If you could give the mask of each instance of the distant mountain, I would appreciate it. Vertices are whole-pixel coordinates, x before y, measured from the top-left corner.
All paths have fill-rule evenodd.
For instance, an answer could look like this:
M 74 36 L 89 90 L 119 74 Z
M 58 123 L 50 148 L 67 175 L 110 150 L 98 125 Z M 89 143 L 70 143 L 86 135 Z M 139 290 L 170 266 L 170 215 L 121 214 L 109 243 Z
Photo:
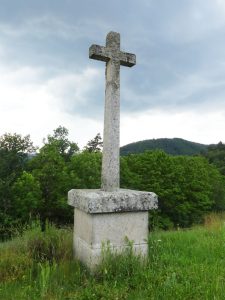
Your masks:
M 153 139 L 140 141 L 133 143 L 128 144 L 120 148 L 120 151 L 121 155 L 126 155 L 130 154 L 141 153 L 147 150 L 154 150 L 159 149 L 164 151 L 169 154 L 174 155 L 193 155 L 201 153 L 199 152 L 204 152 L 207 150 L 208 146 L 203 144 L 192 142 L 179 138 L 175 138 L 171 139 L 167 138 L 161 138 L 159 139 Z

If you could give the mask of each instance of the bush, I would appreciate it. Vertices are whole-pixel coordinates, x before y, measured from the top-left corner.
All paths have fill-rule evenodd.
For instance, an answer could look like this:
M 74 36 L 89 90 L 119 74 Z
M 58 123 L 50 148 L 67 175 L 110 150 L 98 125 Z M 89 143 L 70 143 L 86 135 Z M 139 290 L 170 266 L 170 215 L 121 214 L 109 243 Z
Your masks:
M 215 167 L 209 164 L 205 158 L 201 157 L 175 156 L 168 155 L 162 151 L 148 151 L 144 153 L 136 155 L 130 155 L 123 157 L 121 166 L 125 168 L 121 170 L 121 186 L 128 188 L 155 192 L 159 198 L 159 209 L 154 216 L 155 218 L 150 218 L 151 221 L 156 221 L 158 227 L 166 229 L 170 229 L 172 224 L 176 227 L 188 227 L 194 224 L 202 222 L 205 214 L 213 210 L 222 210 L 225 206 L 225 182 L 223 177 Z
M 27 230 L 24 234 L 23 238 L 25 239 L 25 246 L 29 256 L 36 261 L 41 262 L 47 261 L 51 262 L 56 261 L 72 258 L 72 230 L 64 229 L 57 229 L 54 225 L 47 223 L 44 233 L 41 229 L 41 226 L 39 222 L 33 224 L 31 229 Z

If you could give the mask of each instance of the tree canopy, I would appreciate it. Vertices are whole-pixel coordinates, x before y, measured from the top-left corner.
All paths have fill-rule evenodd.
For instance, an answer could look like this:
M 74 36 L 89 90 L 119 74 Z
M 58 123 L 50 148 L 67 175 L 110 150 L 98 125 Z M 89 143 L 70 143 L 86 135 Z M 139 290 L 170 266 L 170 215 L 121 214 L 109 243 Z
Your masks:
M 204 154 L 207 159 L 208 159 L 209 163 L 214 164 L 220 171 L 224 176 L 225 174 L 225 144 L 224 144 L 221 142 L 220 142 L 216 145 L 211 145 L 208 147 L 208 151 Z
M 100 133 L 98 133 L 92 140 L 88 141 L 87 145 L 84 148 L 85 151 L 92 152 L 100 152 L 102 150 L 103 144 L 102 139 Z
M 34 156 L 29 156 L 35 149 L 29 135 L 23 137 L 18 134 L 6 134 L 0 137 L 0 236 L 9 235 L 11 228 L 29 222 L 37 217 L 41 219 L 43 226 L 46 220 L 59 224 L 73 223 L 73 209 L 67 205 L 67 192 L 73 188 L 101 188 L 101 165 L 102 155 L 101 150 L 102 142 L 101 137 L 98 133 L 93 140 L 89 141 L 83 151 L 79 150 L 77 143 L 70 141 L 68 130 L 64 127 L 60 126 L 44 139 L 44 144 Z M 159 197 L 159 210 L 150 212 L 150 225 L 162 228 L 185 227 L 201 222 L 205 214 L 211 211 L 225 211 L 225 178 L 224 174 L 225 156 L 225 146 L 221 143 L 210 148 L 206 154 L 195 156 L 171 156 L 160 150 L 146 152 L 138 154 L 132 154 L 121 157 L 121 187 L 146 191 L 154 191 Z

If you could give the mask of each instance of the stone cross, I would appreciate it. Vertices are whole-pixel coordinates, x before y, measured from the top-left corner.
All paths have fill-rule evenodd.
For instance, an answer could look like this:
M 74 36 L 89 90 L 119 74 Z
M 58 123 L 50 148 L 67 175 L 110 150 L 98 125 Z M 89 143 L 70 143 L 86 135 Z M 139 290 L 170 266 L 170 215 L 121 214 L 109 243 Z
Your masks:
M 104 131 L 102 173 L 102 185 L 101 189 L 73 189 L 68 192 L 68 204 L 74 207 L 74 240 L 73 247 L 76 257 L 93 270 L 102 260 L 102 245 L 109 245 L 110 252 L 117 254 L 123 252 L 128 247 L 127 240 L 132 241 L 132 248 L 135 255 L 146 257 L 148 256 L 148 211 L 157 208 L 157 195 L 151 192 L 137 191 L 119 188 L 119 158 L 120 98 L 120 65 L 132 67 L 136 62 L 136 58 L 134 54 L 127 53 L 120 51 L 120 37 L 119 33 L 109 32 L 106 38 L 106 47 L 92 45 L 89 50 L 89 57 L 106 62 L 106 73 Z
M 131 67 L 136 64 L 136 56 L 133 54 L 120 51 L 120 34 L 115 32 L 108 32 L 106 39 L 106 47 L 97 45 L 92 45 L 89 49 L 89 58 L 106 62 L 106 67 L 105 76 L 106 80 L 105 87 L 105 103 L 104 124 L 103 147 L 102 170 L 101 188 L 105 191 L 115 191 L 119 189 L 120 177 L 119 175 L 120 171 L 120 65 Z

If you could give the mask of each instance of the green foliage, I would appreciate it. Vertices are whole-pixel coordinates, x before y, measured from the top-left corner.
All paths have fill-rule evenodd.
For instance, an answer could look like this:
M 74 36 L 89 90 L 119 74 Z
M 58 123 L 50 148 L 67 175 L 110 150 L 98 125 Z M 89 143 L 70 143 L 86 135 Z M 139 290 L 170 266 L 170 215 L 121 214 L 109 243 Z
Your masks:
M 44 233 L 43 231 L 40 222 L 33 222 L 30 228 L 23 233 L 22 239 L 24 243 L 28 256 L 33 260 L 37 262 L 43 262 L 47 261 L 51 263 L 51 262 L 56 261 L 67 259 L 72 259 L 72 230 L 66 229 L 57 229 L 53 224 L 47 223 Z
M 20 135 L 15 133 L 13 134 L 11 134 L 7 133 L 0 137 L 0 147 L 1 151 L 3 149 L 6 151 L 16 153 L 31 153 L 35 151 L 36 149 L 33 145 L 32 141 L 30 139 L 30 135 L 23 137 Z
M 83 151 L 85 152 L 72 156 L 71 161 L 69 168 L 70 178 L 74 188 L 100 188 L 101 182 L 101 160 L 102 156 L 100 152 L 91 152 Z
M 162 150 L 166 152 L 167 154 L 176 155 L 194 155 L 199 154 L 206 151 L 207 149 L 207 145 L 205 145 L 193 142 L 188 141 L 183 139 L 177 138 L 170 139 L 166 138 L 161 138 L 163 139 L 156 139 L 140 141 L 133 143 L 131 143 L 122 147 L 121 148 L 121 155 L 135 154 L 142 153 L 145 151 L 150 150 Z
M 26 166 L 27 161 L 29 152 L 33 152 L 35 150 L 29 136 L 22 137 L 21 135 L 15 134 L 5 134 L 0 137 L 0 240 L 4 238 L 5 235 L 10 234 L 12 226 L 18 223 L 18 220 L 14 217 L 15 211 L 14 197 L 13 190 L 13 186 L 18 178 L 22 173 Z
M 141 178 L 139 174 L 134 171 L 130 166 L 133 163 L 130 161 L 134 160 L 135 162 L 136 157 L 134 156 L 128 156 L 126 157 L 120 157 L 120 184 L 122 188 L 133 189 L 138 189 L 138 186 L 139 188 L 141 182 Z
M 28 136 L 23 137 L 16 134 L 6 134 L 0 137 L 0 240 L 12 236 L 14 227 L 22 226 L 39 216 L 42 222 L 43 231 L 47 220 L 59 224 L 68 224 L 73 222 L 73 210 L 67 205 L 67 192 L 73 188 L 88 189 L 101 187 L 101 163 L 102 155 L 100 150 L 102 145 L 100 134 L 97 134 L 93 140 L 89 141 L 83 152 L 79 152 L 77 144 L 69 140 L 68 131 L 65 127 L 59 126 L 52 135 L 48 135 L 42 148 L 32 157 L 27 154 L 35 149 Z M 173 227 L 188 227 L 195 223 L 200 223 L 203 219 L 204 215 L 210 211 L 225 211 L 225 177 L 219 173 L 218 167 L 223 175 L 225 145 L 221 143 L 215 146 L 210 146 L 205 158 L 198 156 L 194 157 L 182 156 L 171 156 L 162 151 L 152 151 L 124 156 L 120 159 L 121 169 L 120 179 L 122 188 L 127 188 L 155 192 L 159 197 L 159 210 L 150 213 L 150 227 L 169 229 Z M 200 144 L 191 143 L 180 139 L 173 139 L 173 143 L 168 139 L 154 140 L 153 144 L 157 146 L 162 145 L 169 151 L 176 148 L 175 153 L 182 153 L 184 148 L 190 153 L 191 149 L 200 150 Z
M 15 299 L 53 299 L 57 300 L 70 299 L 86 300 L 105 299 L 113 300 L 138 299 L 176 299 L 180 300 L 187 299 L 197 300 L 202 299 L 224 299 L 224 272 L 225 264 L 224 251 L 225 235 L 224 218 L 215 226 L 200 227 L 189 230 L 184 230 L 161 232 L 153 232 L 149 237 L 149 253 L 145 262 L 132 254 L 132 247 L 122 254 L 118 255 L 107 253 L 102 263 L 95 272 L 91 273 L 77 261 L 71 259 L 72 252 L 62 255 L 53 251 L 53 256 L 49 260 L 32 260 L 33 254 L 29 249 L 28 238 L 34 239 L 36 233 L 43 242 L 40 229 L 34 227 L 21 237 L 9 242 L 0 244 L 0 299 L 8 300 Z M 71 229 L 62 231 L 52 227 L 45 234 L 46 244 L 66 250 L 71 247 L 72 239 Z M 49 253 L 49 248 L 43 248 L 45 253 Z
M 160 224 L 165 228 L 170 228 L 172 223 L 176 226 L 186 227 L 202 221 L 204 214 L 213 209 L 218 209 L 224 207 L 225 201 L 225 197 L 224 180 L 216 168 L 208 164 L 207 160 L 201 157 L 175 156 L 177 157 L 170 156 L 161 151 L 150 151 L 142 154 L 134 155 L 130 155 L 122 158 L 123 162 L 122 166 L 126 166 L 126 171 L 122 170 L 122 183 L 127 187 L 147 191 L 154 191 L 159 197 L 159 208 L 158 212 L 154 217 L 154 223 Z M 159 218 L 156 222 L 157 214 Z M 131 180 L 129 185 L 130 178 Z
M 31 219 L 36 216 L 38 210 L 39 204 L 41 201 L 41 190 L 39 182 L 35 179 L 33 175 L 25 171 L 24 170 L 20 177 L 19 176 L 12 186 L 13 198 L 14 212 L 14 216 L 19 219 L 24 223 L 30 219 Z
M 22 253 L 19 251 L 15 251 L 15 249 L 12 251 L 11 247 L 5 247 L 2 249 L 0 248 L 1 255 L 0 256 L 0 283 L 3 282 L 14 281 L 20 279 L 26 274 L 28 269 L 32 267 L 32 260 L 28 257 L 27 257 L 26 253 Z M 0 290 L 0 294 L 1 296 L 1 292 Z
M 0 140 L 2 148 L 0 148 L 0 232 L 1 240 L 10 235 L 13 231 L 13 227 L 29 222 L 37 216 L 41 217 L 43 230 L 47 219 L 58 224 L 65 224 L 72 223 L 73 217 L 73 210 L 67 205 L 67 193 L 72 188 L 100 188 L 101 154 L 96 152 L 91 153 L 87 151 L 78 154 L 78 148 L 77 144 L 69 141 L 68 136 L 68 131 L 65 127 L 59 126 L 52 135 L 48 135 L 43 147 L 33 156 L 28 158 L 27 153 L 34 149 L 28 135 L 24 138 L 17 134 L 12 135 L 6 134 Z M 97 135 L 98 140 L 101 137 Z
M 87 145 L 84 147 L 84 151 L 93 152 L 100 152 L 102 150 L 103 144 L 102 139 L 100 133 L 98 133 L 92 140 L 88 141 Z
M 57 223 L 67 219 L 67 222 L 71 221 L 72 213 L 67 204 L 67 194 L 69 187 L 69 176 L 67 170 L 67 166 L 66 162 L 64 158 L 61 154 L 57 146 L 53 143 L 54 144 L 46 144 L 40 149 L 40 153 L 31 160 L 29 166 L 30 171 L 32 175 L 39 184 L 41 192 L 41 200 L 38 206 L 38 212 L 43 221 L 48 220 L 54 221 Z
M 133 242 L 126 239 L 126 248 L 120 253 L 113 253 L 110 249 L 108 244 L 102 245 L 102 259 L 101 263 L 95 271 L 95 275 L 100 279 L 104 281 L 105 280 L 109 281 L 115 279 L 115 277 L 118 277 L 118 281 L 125 280 L 130 277 L 134 276 L 140 271 L 143 266 L 143 269 L 147 260 L 138 255 L 135 255 L 133 246 Z
M 34 268 L 34 263 L 45 262 L 51 263 L 65 260 L 72 259 L 72 230 L 68 229 L 57 229 L 55 226 L 48 223 L 46 227 L 46 231 L 42 232 L 40 222 L 33 222 L 24 232 L 22 236 L 18 236 L 11 241 L 0 244 L 0 282 L 12 281 L 23 278 L 27 273 L 28 270 Z
M 45 146 L 50 147 L 55 149 L 57 153 L 59 153 L 64 159 L 65 160 L 69 160 L 73 154 L 77 152 L 79 149 L 78 145 L 76 143 L 69 141 L 68 137 L 69 133 L 67 129 L 65 127 L 61 126 L 59 126 L 56 130 L 55 128 L 53 135 L 48 135 L 47 140 L 47 142 L 45 142 Z
M 225 175 L 225 144 L 224 144 L 221 142 L 216 145 L 211 145 L 208 147 L 208 151 L 205 153 L 205 157 L 208 159 L 209 163 L 213 164 L 220 170 L 221 174 Z

